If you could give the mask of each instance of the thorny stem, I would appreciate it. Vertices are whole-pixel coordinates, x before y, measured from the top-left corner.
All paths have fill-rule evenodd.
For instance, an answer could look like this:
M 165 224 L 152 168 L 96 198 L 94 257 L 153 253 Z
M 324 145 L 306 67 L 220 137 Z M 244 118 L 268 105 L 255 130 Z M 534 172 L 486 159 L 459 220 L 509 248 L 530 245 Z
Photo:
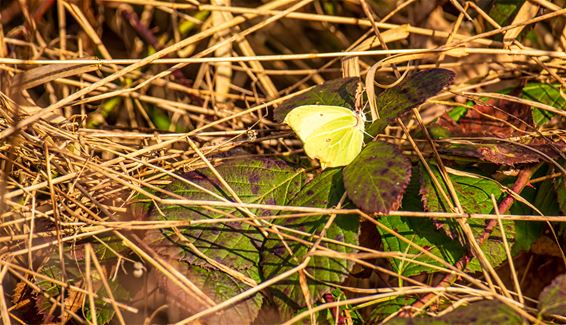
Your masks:
M 536 164 L 538 165 L 532 167 L 520 170 L 518 174 L 512 189 L 513 192 L 518 194 L 528 185 L 530 180 L 534 173 L 540 166 L 540 164 Z M 497 219 L 493 219 L 488 221 L 485 227 L 483 234 L 478 238 L 478 242 L 481 246 L 489 237 L 494 228 L 497 224 Z M 514 201 L 513 195 L 509 194 L 499 203 L 498 207 L 499 211 L 504 211 L 501 213 L 504 213 L 510 208 Z

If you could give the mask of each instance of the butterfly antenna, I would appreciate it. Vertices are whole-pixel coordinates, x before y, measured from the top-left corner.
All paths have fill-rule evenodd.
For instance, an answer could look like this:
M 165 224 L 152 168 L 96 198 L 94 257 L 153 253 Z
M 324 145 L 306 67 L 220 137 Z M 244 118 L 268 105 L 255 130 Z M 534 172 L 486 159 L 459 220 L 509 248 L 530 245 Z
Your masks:
M 364 130 L 363 132 L 364 134 L 365 135 L 373 139 L 373 136 Z

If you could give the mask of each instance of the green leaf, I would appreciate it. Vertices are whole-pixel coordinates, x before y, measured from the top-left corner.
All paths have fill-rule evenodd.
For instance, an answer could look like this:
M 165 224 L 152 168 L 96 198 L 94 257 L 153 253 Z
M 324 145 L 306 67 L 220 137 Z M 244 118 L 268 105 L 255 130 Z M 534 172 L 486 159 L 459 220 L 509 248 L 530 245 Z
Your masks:
M 522 97 L 534 101 L 548 105 L 561 110 L 566 110 L 566 101 L 560 93 L 560 84 L 555 84 L 533 83 L 529 83 L 522 89 Z M 532 114 L 535 125 L 539 126 L 544 124 L 550 120 L 554 114 L 547 111 L 532 107 Z
M 490 195 L 494 194 L 496 199 L 502 194 L 500 185 L 496 182 L 490 179 L 449 174 L 449 177 L 454 187 L 456 193 L 463 208 L 465 213 L 490 213 L 493 209 L 493 205 L 491 201 Z M 423 199 L 426 210 L 430 211 L 445 212 L 450 212 L 449 205 L 447 201 L 440 195 L 440 190 L 436 188 L 432 182 L 431 177 L 423 168 L 421 173 L 424 175 L 424 183 L 421 191 L 424 195 Z M 435 177 L 441 185 L 443 192 L 450 198 L 450 193 L 436 166 L 430 165 Z
M 566 184 L 565 177 L 563 176 L 556 179 L 555 179 L 554 183 L 554 187 L 556 191 L 557 199 L 559 207 L 563 214 L 566 214 Z
M 546 223 L 542 222 L 536 222 L 519 220 L 514 222 L 515 226 L 515 240 L 511 252 L 512 256 L 516 256 L 521 252 L 530 250 L 532 246 L 543 233 L 546 228 Z M 560 213 L 548 213 L 557 207 L 556 196 L 549 181 L 544 181 L 537 188 L 531 187 L 527 187 L 522 190 L 520 194 L 522 198 L 538 207 L 545 215 L 549 214 L 556 215 Z M 528 206 L 521 202 L 515 202 L 508 211 L 508 214 L 517 215 L 531 215 L 535 212 Z M 508 184 L 504 184 L 509 187 L 512 187 L 514 179 L 510 179 Z M 545 175 L 542 172 L 540 176 Z
M 512 256 L 516 256 L 521 252 L 526 252 L 530 250 L 532 245 L 540 238 L 543 233 L 545 228 L 545 224 L 541 222 L 537 222 L 525 221 L 520 220 L 515 222 L 515 239 L 514 244 L 511 251 Z
M 411 109 L 423 103 L 429 98 L 435 95 L 445 87 L 453 82 L 455 75 L 454 71 L 438 68 L 421 71 L 408 77 L 397 86 L 387 89 L 377 96 L 376 101 L 378 112 L 379 110 L 380 119 L 374 122 L 366 131 L 373 137 L 382 132 L 385 127 L 389 123 L 394 119 L 401 116 Z
M 384 213 L 398 208 L 411 175 L 411 165 L 409 160 L 402 154 L 398 148 L 393 145 L 380 141 L 376 141 L 368 144 L 356 158 L 348 166 L 344 168 L 344 185 L 347 191 L 349 197 L 355 205 L 366 212 L 371 213 L 379 212 Z
M 311 235 L 319 235 L 330 217 L 326 215 L 296 218 L 288 218 L 279 220 L 279 224 L 284 227 L 300 231 L 307 235 L 289 233 L 304 242 L 287 239 L 285 240 L 293 255 L 289 254 L 279 237 L 271 234 L 262 247 L 262 261 L 261 266 L 264 282 L 295 267 L 304 261 L 311 246 L 304 243 L 312 244 L 318 240 Z M 329 169 L 316 177 L 302 189 L 289 204 L 290 206 L 331 207 L 337 205 L 344 193 L 341 169 Z M 312 256 L 305 270 L 312 278 L 307 278 L 309 292 L 314 302 L 323 294 L 332 290 L 332 286 L 327 283 L 341 284 L 351 270 L 353 263 L 345 258 L 334 258 L 319 256 Z M 281 314 L 284 318 L 290 317 L 294 311 L 306 306 L 305 300 L 299 284 L 299 273 L 294 274 L 270 287 L 271 292 L 275 298 Z M 326 231 L 326 238 L 340 242 L 356 245 L 358 241 L 359 223 L 357 216 L 353 215 L 338 215 L 334 221 Z M 322 241 L 319 247 L 325 247 L 339 253 L 355 253 L 355 249 L 338 244 Z
M 260 249 L 264 238 L 253 224 L 238 221 L 198 224 L 180 229 L 178 234 L 171 230 L 146 232 L 145 241 L 149 242 L 155 251 L 174 265 L 214 300 L 219 303 L 250 289 L 249 285 L 210 265 L 207 260 L 197 255 L 191 248 L 189 244 L 193 245 L 208 258 L 243 274 L 258 283 L 260 279 L 259 271 Z M 215 169 L 244 203 L 250 203 L 274 205 L 286 205 L 303 185 L 305 177 L 304 172 L 295 170 L 278 159 L 240 159 L 228 161 Z M 233 202 L 234 200 L 213 173 L 207 167 L 189 173 L 185 176 L 188 180 L 215 194 L 216 196 L 176 179 L 164 189 L 191 200 L 206 200 L 221 201 L 217 196 L 223 197 Z M 149 214 L 151 219 L 166 220 L 209 220 L 231 216 L 240 218 L 248 215 L 234 208 L 217 208 L 211 210 L 198 206 L 164 205 L 152 209 Z M 232 320 L 238 323 L 249 323 L 257 316 L 262 299 L 261 294 L 257 294 L 228 310 L 226 315 L 217 315 L 212 318 L 222 323 Z M 177 292 L 174 285 L 169 285 L 165 276 L 159 274 L 158 278 L 163 282 L 163 286 L 174 287 L 166 294 L 178 296 L 177 302 L 183 310 L 198 311 L 205 307 L 199 305 L 183 292 Z M 272 215 L 277 211 L 259 209 L 249 209 L 257 216 Z
M 502 195 L 501 186 L 496 182 L 489 179 L 464 176 L 450 174 L 449 176 L 463 209 L 465 213 L 484 214 L 492 213 L 493 209 L 493 205 L 490 197 L 492 193 L 497 200 Z M 423 172 L 424 180 L 421 192 L 423 196 L 423 200 L 428 211 L 443 212 L 450 212 L 449 205 L 441 195 L 439 190 L 434 186 L 428 173 Z M 507 258 L 501 237 L 501 232 L 499 227 L 495 227 L 491 233 L 490 238 L 483 243 L 481 247 L 490 263 L 495 267 L 499 266 Z M 458 238 L 463 245 L 467 242 L 457 222 L 453 220 L 447 220 L 443 227 L 446 233 L 452 238 Z M 485 229 L 486 221 L 479 219 L 468 219 L 467 221 L 471 228 L 476 238 L 483 234 Z M 507 239 L 510 244 L 514 243 L 515 239 L 515 224 L 511 221 L 502 222 L 505 228 Z M 449 196 L 449 192 L 436 167 L 431 166 L 436 177 L 441 185 L 444 192 Z M 480 270 L 479 262 L 475 259 L 467 266 L 471 270 L 476 271 Z
M 196 266 L 178 262 L 173 259 L 167 261 L 178 269 L 183 271 L 183 275 L 202 291 L 205 295 L 211 299 L 216 303 L 221 303 L 250 289 L 249 286 L 240 280 L 232 277 L 226 273 L 217 270 L 213 268 Z M 188 293 L 180 288 L 167 277 L 160 272 L 157 276 L 158 286 L 164 295 L 171 312 L 178 310 L 179 314 L 179 319 L 188 317 L 193 314 L 204 310 L 209 307 L 199 303 L 192 293 Z M 262 294 L 256 294 L 235 304 L 219 313 L 206 317 L 206 324 L 251 324 L 256 318 L 262 305 L 263 299 Z
M 466 252 L 464 248 L 456 241 L 452 240 L 441 230 L 437 229 L 431 219 L 407 217 L 389 216 L 378 219 L 383 225 L 403 236 L 414 244 L 426 249 L 430 253 L 440 258 L 448 263 L 453 264 L 463 256 Z M 383 250 L 389 252 L 400 252 L 409 256 L 415 255 L 412 260 L 422 263 L 426 263 L 432 266 L 443 266 L 441 263 L 426 255 L 413 246 L 401 240 L 384 229 L 378 226 L 378 230 L 381 236 L 383 245 Z M 415 174 L 412 178 L 403 201 L 403 210 L 414 211 L 423 211 L 422 204 L 419 198 L 419 181 L 420 177 L 418 168 L 415 168 Z M 413 263 L 411 261 L 396 259 L 392 259 L 391 263 L 395 272 L 405 276 L 410 276 L 417 275 L 424 272 L 427 273 L 437 272 L 433 268 Z
M 376 324 L 380 323 L 385 319 L 390 316 L 394 313 L 398 312 L 402 308 L 411 305 L 417 301 L 417 299 L 409 296 L 397 296 L 385 301 L 381 301 L 375 304 L 370 306 L 371 310 L 368 323 Z M 395 319 L 392 320 L 395 321 Z
M 447 114 L 450 118 L 456 122 L 461 118 L 465 116 L 467 112 L 470 107 L 473 107 L 473 102 L 469 102 L 468 101 L 467 106 L 458 106 L 448 111 Z
M 514 17 L 522 5 L 526 0 L 499 0 L 492 2 L 493 6 L 488 11 L 489 16 L 493 18 L 500 26 L 504 26 L 508 24 L 513 16 Z
M 557 193 L 554 189 L 554 184 L 553 180 L 547 180 L 540 183 L 534 201 L 534 206 L 538 208 L 544 215 L 560 215 L 560 209 L 557 198 Z
M 448 263 L 453 264 L 466 253 L 463 247 L 456 241 L 452 240 L 442 231 L 437 229 L 430 219 L 393 216 L 388 216 L 380 219 L 380 222 L 385 226 L 393 230 L 407 239 Z M 436 269 L 413 263 L 412 260 L 434 266 L 444 266 L 443 264 L 424 254 L 414 246 L 410 245 L 384 230 L 378 227 L 383 243 L 383 250 L 389 252 L 399 252 L 407 255 L 410 260 L 392 259 L 393 270 L 398 273 L 405 276 L 411 276 L 423 273 L 432 273 L 437 271 Z
M 331 308 L 320 311 L 316 314 L 316 321 L 318 324 L 325 325 L 339 324 L 343 323 L 346 318 L 354 325 L 361 325 L 365 323 L 360 313 L 349 304 L 338 307 L 338 314 L 341 319 L 337 320 L 335 316 L 337 312 L 336 308 Z M 320 303 L 313 305 L 316 307 L 322 304 L 337 301 L 343 301 L 350 298 L 340 289 L 337 288 L 324 295 L 323 299 L 320 300 Z M 295 313 L 298 314 L 308 311 L 308 307 L 303 307 Z M 346 317 L 344 311 L 348 312 Z
M 171 124 L 171 121 L 167 113 L 164 111 L 158 108 L 153 108 L 151 109 L 150 109 L 148 114 L 158 130 L 161 130 L 168 131 Z
M 304 179 L 304 174 L 275 159 L 241 159 L 233 160 L 216 167 L 218 172 L 235 192 L 244 203 L 268 204 L 273 205 L 285 205 L 288 201 L 302 186 Z M 262 235 L 254 226 L 244 222 L 234 221 L 235 222 L 210 223 L 191 226 L 181 230 L 185 240 L 195 245 L 202 254 L 227 266 L 243 272 L 252 278 L 258 280 L 259 247 L 263 239 Z M 218 218 L 226 218 L 228 213 L 237 217 L 248 217 L 234 208 L 217 208 L 220 212 L 213 211 L 200 207 L 173 205 L 164 205 L 150 211 L 150 219 L 167 220 L 208 220 Z M 188 173 L 186 178 L 196 184 L 230 201 L 234 201 L 208 167 Z M 207 200 L 220 201 L 216 197 L 184 182 L 177 180 L 166 186 L 166 190 L 191 200 Z M 179 245 L 178 258 L 195 265 L 208 266 L 208 262 L 195 255 L 178 237 L 173 231 L 163 230 L 168 239 Z M 251 212 L 258 216 L 274 214 L 276 212 L 260 209 L 251 209 Z M 150 239 L 157 241 L 164 240 L 160 234 Z
M 540 314 L 545 315 L 552 315 L 552 314 L 561 316 L 566 317 L 566 275 L 562 274 L 555 278 L 550 285 L 546 286 L 539 296 L 539 302 L 538 307 Z
M 350 109 L 354 107 L 356 91 L 359 78 L 351 77 L 353 78 L 343 78 L 331 80 L 314 87 L 307 92 L 292 98 L 286 101 L 274 111 L 274 120 L 280 123 L 283 121 L 288 112 L 297 107 L 303 105 L 319 105 L 342 106 Z

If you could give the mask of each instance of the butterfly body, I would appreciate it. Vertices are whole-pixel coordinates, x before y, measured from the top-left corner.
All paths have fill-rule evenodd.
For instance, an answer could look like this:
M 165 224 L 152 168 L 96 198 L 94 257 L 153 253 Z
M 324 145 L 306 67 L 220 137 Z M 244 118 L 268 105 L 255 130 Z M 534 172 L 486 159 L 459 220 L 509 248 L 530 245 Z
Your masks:
M 363 144 L 365 118 L 362 112 L 355 112 L 347 108 L 339 106 L 317 105 L 304 105 L 296 108 L 289 112 L 284 120 L 295 132 L 304 144 L 304 150 L 309 157 L 320 161 L 322 168 L 331 167 L 338 167 L 347 165 L 358 155 L 362 148 Z

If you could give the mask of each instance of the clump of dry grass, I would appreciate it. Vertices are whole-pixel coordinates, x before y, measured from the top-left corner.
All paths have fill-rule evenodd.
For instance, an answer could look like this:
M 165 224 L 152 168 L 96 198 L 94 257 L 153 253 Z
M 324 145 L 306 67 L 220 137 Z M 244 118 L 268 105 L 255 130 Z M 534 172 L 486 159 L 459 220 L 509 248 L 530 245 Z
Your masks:
M 158 202 L 161 198 L 151 193 L 186 172 L 238 157 L 288 157 L 300 151 L 300 144 L 287 129 L 270 120 L 273 108 L 316 84 L 343 76 L 364 76 L 375 63 L 381 62 L 376 74 L 379 83 L 391 82 L 406 71 L 444 66 L 458 73 L 455 85 L 420 108 L 425 124 L 472 97 L 497 98 L 499 90 L 533 80 L 566 85 L 564 78 L 566 62 L 566 34 L 563 1 L 538 0 L 524 3 L 506 26 L 501 26 L 474 3 L 401 1 L 397 5 L 359 1 L 331 2 L 281 0 L 260 4 L 230 5 L 230 1 L 216 0 L 202 5 L 192 0 L 180 3 L 141 1 L 12 1 L 0 6 L 0 149 L 1 182 L 0 265 L 0 312 L 4 323 L 67 320 L 84 323 L 86 305 L 95 313 L 98 288 L 104 287 L 108 295 L 104 299 L 116 312 L 116 321 L 151 320 L 159 311 L 159 303 L 138 301 L 124 302 L 114 296 L 108 281 L 119 273 L 130 288 L 140 285 L 134 274 L 150 269 L 172 280 L 171 290 L 180 290 L 201 303 L 201 312 L 189 319 L 196 321 L 245 298 L 245 294 L 227 302 L 214 301 L 139 238 L 141 231 L 188 226 L 180 221 L 136 220 L 128 206 L 141 192 Z M 500 299 L 533 321 L 522 295 L 485 287 L 413 287 L 376 289 L 366 283 L 353 283 L 348 290 L 362 296 L 309 309 L 299 317 L 308 317 L 317 310 L 345 304 L 361 305 L 394 296 L 429 293 L 455 302 L 454 307 L 482 296 Z M 413 151 L 402 128 L 390 127 L 387 138 Z M 101 261 L 93 248 L 102 244 L 115 259 L 114 265 Z M 558 117 L 553 127 L 539 132 L 561 136 L 563 122 Z M 445 269 L 465 278 L 465 284 L 480 282 L 448 264 Z M 525 102 L 563 117 L 565 113 L 547 105 Z M 45 274 L 45 265 L 60 265 L 61 273 Z M 534 41 L 519 42 L 521 32 L 531 31 Z M 363 247 L 363 251 L 375 257 L 383 255 L 377 248 Z M 376 274 L 387 273 L 386 268 L 372 266 Z M 417 121 L 408 121 L 407 130 L 419 127 Z M 118 241 L 121 250 L 113 249 L 112 241 Z M 82 280 L 68 283 L 77 273 Z M 25 313 L 30 310 L 41 311 L 33 316 Z M 237 204 L 218 201 L 217 206 Z M 52 309 L 40 309 L 50 301 Z M 368 267 L 361 257 L 355 261 Z M 144 303 L 156 310 L 144 310 Z M 416 217 L 417 213 L 401 212 Z

